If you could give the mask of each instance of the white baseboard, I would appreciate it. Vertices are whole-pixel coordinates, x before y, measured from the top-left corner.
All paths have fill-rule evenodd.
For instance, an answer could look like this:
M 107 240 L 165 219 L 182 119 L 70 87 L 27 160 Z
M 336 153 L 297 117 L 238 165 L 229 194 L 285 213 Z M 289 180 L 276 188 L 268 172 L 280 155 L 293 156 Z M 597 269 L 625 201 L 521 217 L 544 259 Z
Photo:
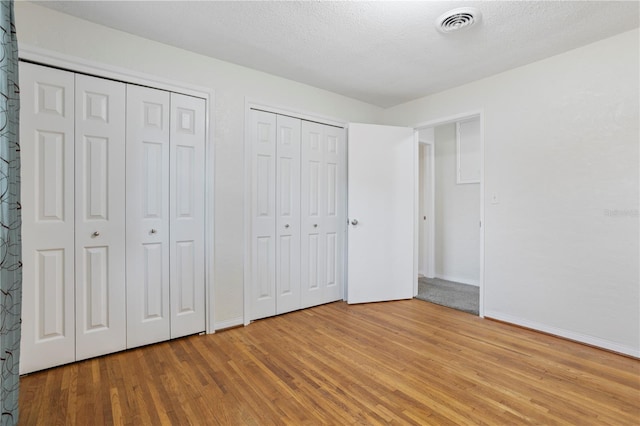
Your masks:
M 634 357 L 640 358 L 640 348 L 635 348 L 607 340 L 571 331 L 524 319 L 495 311 L 485 310 L 484 317 L 493 319 L 509 323 L 561 337 L 574 341 L 594 346 Z
M 450 281 L 474 286 L 479 287 L 479 280 L 457 277 L 448 275 L 444 275 L 436 274 L 435 277 L 436 278 L 448 281 Z
M 243 325 L 244 323 L 243 317 L 236 317 L 238 318 L 233 318 L 228 320 L 217 322 L 215 322 L 214 327 L 215 330 L 219 330 Z

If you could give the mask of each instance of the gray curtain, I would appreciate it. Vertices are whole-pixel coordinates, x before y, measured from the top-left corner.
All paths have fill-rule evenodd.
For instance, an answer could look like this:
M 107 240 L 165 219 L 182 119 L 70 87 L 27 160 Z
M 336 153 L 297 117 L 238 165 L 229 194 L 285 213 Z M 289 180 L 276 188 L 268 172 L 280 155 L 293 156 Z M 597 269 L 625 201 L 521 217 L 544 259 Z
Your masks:
M 0 82 L 0 388 L 1 400 L 0 425 L 15 425 L 18 421 L 19 365 L 20 349 L 22 277 L 21 241 L 20 185 L 19 105 L 18 68 L 18 50 L 14 20 L 14 2 L 2 0 L 0 4 Z

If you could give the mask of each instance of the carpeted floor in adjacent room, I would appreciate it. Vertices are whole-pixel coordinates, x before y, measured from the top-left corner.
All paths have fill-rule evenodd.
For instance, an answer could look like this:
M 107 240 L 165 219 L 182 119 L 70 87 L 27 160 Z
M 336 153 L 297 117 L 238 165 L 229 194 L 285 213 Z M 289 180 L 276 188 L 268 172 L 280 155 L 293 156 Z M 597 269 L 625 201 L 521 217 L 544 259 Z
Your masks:
M 476 315 L 479 315 L 479 287 L 444 280 L 436 278 L 428 278 L 420 277 L 418 284 L 418 294 L 416 298 Z

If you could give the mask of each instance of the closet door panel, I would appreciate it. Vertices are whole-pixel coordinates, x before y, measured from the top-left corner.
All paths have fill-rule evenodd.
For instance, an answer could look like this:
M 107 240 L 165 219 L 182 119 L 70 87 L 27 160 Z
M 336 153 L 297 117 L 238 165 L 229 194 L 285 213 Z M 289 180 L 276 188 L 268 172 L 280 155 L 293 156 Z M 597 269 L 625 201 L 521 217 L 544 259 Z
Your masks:
M 325 144 L 324 149 L 326 189 L 325 193 L 326 201 L 322 203 L 324 210 L 323 227 L 325 270 L 324 276 L 325 296 L 324 303 L 342 299 L 343 295 L 344 267 L 344 253 L 346 226 L 346 195 L 345 191 L 346 173 L 346 156 L 345 131 L 341 128 L 325 125 L 324 130 Z
M 170 172 L 170 284 L 171 338 L 202 332 L 205 330 L 205 319 L 204 240 L 205 232 L 204 228 L 205 136 L 205 99 L 171 93 Z
M 75 201 L 76 334 L 76 361 L 125 349 L 126 344 L 125 245 L 125 177 L 120 168 L 125 160 L 125 85 L 114 81 L 76 74 L 75 101 L 76 108 L 75 121 Z
M 126 165 L 127 186 L 126 197 L 126 250 L 127 256 L 126 271 L 127 293 L 127 348 L 134 347 L 170 339 L 169 255 L 170 251 L 169 208 L 169 164 L 170 138 L 169 113 L 170 96 L 169 92 L 127 84 Z
M 345 141 L 343 129 L 270 113 L 253 110 L 250 125 L 252 149 L 252 175 L 251 310 L 251 320 L 341 299 L 343 295 L 345 214 Z
M 251 208 L 251 284 L 250 304 L 251 320 L 276 315 L 276 241 L 276 141 L 277 135 L 275 114 L 251 110 L 250 139 L 252 145 Z
M 302 308 L 343 299 L 345 226 L 346 216 L 345 206 L 346 158 L 344 129 L 316 123 L 303 122 L 302 141 L 302 248 Z
M 302 187 L 301 218 L 301 277 L 302 307 L 304 308 L 324 303 L 325 295 L 324 283 L 326 274 L 325 268 L 326 260 L 326 242 L 324 232 L 324 213 L 326 209 L 327 175 L 325 160 L 325 150 L 324 125 L 305 121 L 302 123 L 301 158 L 301 183 Z
M 276 147 L 276 288 L 276 313 L 280 314 L 300 308 L 300 167 L 300 148 L 301 120 L 285 116 L 278 115 L 276 121 L 277 130 Z
M 21 172 L 22 192 L 22 235 L 23 279 L 22 327 L 20 373 L 26 373 L 70 362 L 75 361 L 74 272 L 74 77 L 73 73 L 20 62 L 21 95 L 21 119 L 20 134 L 22 158 Z

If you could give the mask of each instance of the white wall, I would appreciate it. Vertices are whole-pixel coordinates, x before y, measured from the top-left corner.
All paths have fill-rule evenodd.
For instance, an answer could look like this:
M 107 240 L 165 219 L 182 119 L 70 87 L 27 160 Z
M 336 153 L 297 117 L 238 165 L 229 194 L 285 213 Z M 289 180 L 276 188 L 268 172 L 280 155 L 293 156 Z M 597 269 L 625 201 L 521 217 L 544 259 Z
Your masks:
M 305 85 L 137 37 L 97 25 L 26 2 L 15 2 L 17 32 L 19 43 L 46 49 L 86 60 L 204 87 L 215 91 L 214 132 L 213 136 L 215 151 L 215 322 L 224 326 L 241 323 L 243 312 L 243 264 L 244 140 L 245 98 L 344 121 L 379 122 L 383 110 L 374 106 Z
M 456 139 L 456 127 L 455 123 L 439 126 L 434 129 L 435 141 L 435 276 L 446 280 L 479 286 L 480 270 L 480 234 L 479 230 L 480 210 L 480 184 L 457 184 Z
M 485 258 L 485 315 L 517 323 L 640 357 L 639 210 L 639 33 L 637 29 L 575 50 L 386 110 L 385 123 L 412 126 L 445 117 L 480 109 L 484 110 Z M 499 204 L 490 203 L 494 194 Z

